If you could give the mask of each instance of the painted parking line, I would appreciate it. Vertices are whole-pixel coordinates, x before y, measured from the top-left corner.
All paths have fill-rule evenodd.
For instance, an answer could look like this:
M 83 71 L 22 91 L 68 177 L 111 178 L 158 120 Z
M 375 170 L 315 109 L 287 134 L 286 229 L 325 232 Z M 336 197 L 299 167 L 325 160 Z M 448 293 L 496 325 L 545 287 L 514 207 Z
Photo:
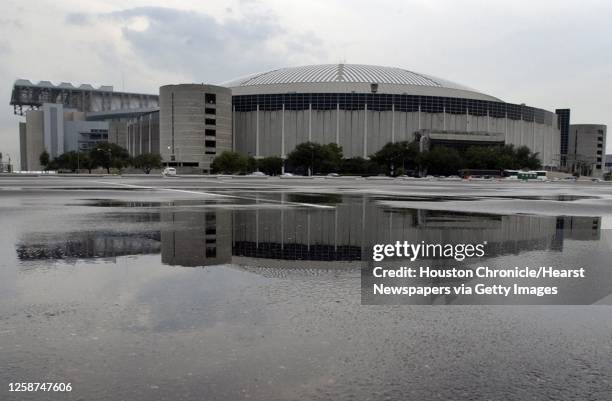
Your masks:
M 220 194 L 215 192 L 211 192 L 187 190 L 172 188 L 149 186 L 145 186 L 132 184 L 103 181 L 91 181 L 100 184 L 107 184 L 141 189 L 165 191 L 198 195 L 204 195 L 206 196 L 239 199 L 257 201 L 264 201 L 270 203 L 307 207 L 322 209 L 333 209 L 336 207 L 329 205 L 324 205 L 308 203 L 287 201 L 282 201 L 270 199 L 261 199 L 254 197 L 242 196 L 236 195 Z

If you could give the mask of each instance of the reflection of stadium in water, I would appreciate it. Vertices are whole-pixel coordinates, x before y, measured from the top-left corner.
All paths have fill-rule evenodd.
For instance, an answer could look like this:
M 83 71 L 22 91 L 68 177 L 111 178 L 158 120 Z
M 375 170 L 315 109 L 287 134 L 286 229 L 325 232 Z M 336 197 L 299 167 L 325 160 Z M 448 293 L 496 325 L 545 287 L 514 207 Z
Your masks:
M 366 197 L 322 197 L 314 194 L 310 200 L 334 203 L 334 209 L 292 208 L 235 209 L 210 207 L 192 207 L 193 203 L 175 202 L 155 211 L 148 211 L 146 221 L 161 223 L 160 231 L 134 232 L 95 231 L 69 234 L 61 240 L 31 234 L 17 245 L 18 257 L 22 260 L 109 257 L 125 255 L 161 253 L 162 263 L 170 265 L 203 266 L 230 263 L 241 265 L 292 267 L 336 267 L 350 262 L 356 267 L 368 260 L 371 246 L 376 243 L 393 243 L 398 240 L 446 244 L 488 242 L 487 256 L 519 253 L 531 250 L 562 250 L 564 240 L 598 240 L 600 236 L 600 217 L 553 217 L 543 216 L 470 214 L 453 212 L 409 209 L 399 210 L 382 208 Z M 115 212 L 102 215 L 102 219 L 122 219 L 144 221 L 135 210 L 133 214 Z M 294 200 L 294 195 L 274 194 L 275 200 L 309 202 L 309 195 Z

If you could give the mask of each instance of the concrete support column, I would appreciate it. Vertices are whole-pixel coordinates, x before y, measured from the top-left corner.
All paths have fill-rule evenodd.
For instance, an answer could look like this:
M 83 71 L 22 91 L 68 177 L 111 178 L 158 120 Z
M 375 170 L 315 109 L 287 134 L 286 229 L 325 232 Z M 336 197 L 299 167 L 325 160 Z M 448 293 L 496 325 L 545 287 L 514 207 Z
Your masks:
M 339 103 L 337 103 L 336 108 L 336 144 L 340 146 L 339 137 L 340 121 L 339 114 L 340 116 L 340 112 Z
M 392 113 L 391 136 L 391 142 L 394 143 L 395 141 L 395 106 L 396 105 L 392 104 Z
M 281 156 L 284 160 L 286 158 L 285 143 L 285 106 L 284 102 L 282 106 L 281 117 Z
M 150 112 L 149 117 L 148 143 L 149 145 L 148 153 L 152 153 L 152 143 L 151 145 L 152 137 L 152 126 L 151 128 L 152 122 L 152 115 Z
M 419 103 L 418 110 L 418 129 L 420 130 L 422 129 L 421 122 L 421 107 Z
M 443 111 L 443 130 L 446 131 L 446 110 L 444 106 Z
M 490 132 L 490 117 L 489 110 L 487 110 L 487 132 Z
M 368 132 L 367 127 L 368 121 L 367 117 L 368 113 L 368 109 L 367 102 L 364 107 L 364 126 L 363 147 L 363 158 L 367 158 L 367 136 Z
M 256 143 L 255 156 L 258 157 L 259 157 L 260 151 L 260 145 L 259 138 L 260 134 L 259 129 L 259 105 L 257 105 L 256 108 Z
M 236 142 L 234 138 L 236 134 L 236 128 L 235 117 L 236 119 L 235 110 L 235 106 L 232 106 L 232 120 L 231 118 L 232 124 L 232 151 L 235 151 L 235 142 Z
M 506 111 L 505 116 L 504 123 L 504 127 L 505 141 L 507 145 L 510 142 L 508 136 L 508 115 Z
M 312 104 L 309 104 L 308 125 L 308 140 L 311 141 L 312 141 Z

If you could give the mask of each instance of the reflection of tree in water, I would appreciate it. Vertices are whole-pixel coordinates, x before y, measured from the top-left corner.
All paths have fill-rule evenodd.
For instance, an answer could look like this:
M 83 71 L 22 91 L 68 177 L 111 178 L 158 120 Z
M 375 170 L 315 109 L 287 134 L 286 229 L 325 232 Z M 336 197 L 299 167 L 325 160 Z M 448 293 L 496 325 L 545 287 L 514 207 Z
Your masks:
M 96 232 L 74 233 L 67 235 L 64 240 L 58 241 L 52 238 L 34 238 L 23 240 L 15 246 L 19 260 L 35 260 L 50 259 L 54 260 L 86 258 L 103 258 L 139 254 L 154 254 L 160 252 L 160 232 L 123 233 L 94 231 Z
M 339 204 L 343 202 L 343 196 L 340 194 L 324 194 L 318 193 L 306 194 L 300 193 L 302 194 L 289 194 L 287 200 L 290 202 L 300 203 L 321 204 Z

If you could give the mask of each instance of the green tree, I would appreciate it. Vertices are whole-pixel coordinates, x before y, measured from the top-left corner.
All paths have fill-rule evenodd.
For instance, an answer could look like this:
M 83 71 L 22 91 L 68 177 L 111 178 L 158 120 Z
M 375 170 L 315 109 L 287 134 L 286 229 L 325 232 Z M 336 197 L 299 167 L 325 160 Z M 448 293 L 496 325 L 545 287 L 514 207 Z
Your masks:
M 386 173 L 391 175 L 396 168 L 402 168 L 405 170 L 415 168 L 417 164 L 417 158 L 419 154 L 419 146 L 417 142 L 401 141 L 403 142 L 390 142 L 386 144 L 377 152 L 370 156 L 370 159 L 385 169 Z
M 230 151 L 223 151 L 220 155 L 216 156 L 212 163 L 211 168 L 213 173 L 219 173 L 230 174 L 245 173 L 249 168 L 249 158 L 243 155 L 236 152 Z
M 49 165 L 51 160 L 50 161 L 50 156 L 48 152 L 45 150 L 40 154 L 39 158 L 39 162 L 41 166 L 46 170 L 44 171 L 48 170 Z
M 342 147 L 334 143 L 330 143 L 321 146 L 322 156 L 320 167 L 320 172 L 324 173 L 339 172 L 343 158 L 343 151 Z
M 93 169 L 97 167 L 92 159 L 89 154 L 90 153 L 83 152 L 79 152 L 79 158 L 78 162 L 80 170 L 81 169 L 87 169 L 89 174 L 91 174 L 92 170 Z
M 458 170 L 464 167 L 464 162 L 459 152 L 455 149 L 442 146 L 437 146 L 419 155 L 419 163 L 421 167 L 426 170 L 428 174 L 441 175 L 449 176 L 458 174 Z
M 533 170 L 541 169 L 541 163 L 539 159 L 539 153 L 532 153 L 527 146 L 522 146 L 516 149 L 516 158 L 517 162 L 520 166 L 520 168 L 525 168 Z
M 501 146 L 471 146 L 465 151 L 463 155 L 465 167 L 475 169 L 495 169 L 499 170 L 506 169 L 537 169 L 541 168 L 541 164 L 538 153 L 532 153 L 526 145 L 515 149 L 513 145 L 503 145 Z
M 78 155 L 76 151 L 70 151 L 60 155 L 53 160 L 53 162 L 57 169 L 62 170 L 76 171 L 78 167 Z
M 275 156 L 267 157 L 261 159 L 257 161 L 257 166 L 260 171 L 268 175 L 280 175 L 282 171 L 283 163 L 282 158 Z
M 142 169 L 146 173 L 144 174 L 149 174 L 152 169 L 157 168 L 162 168 L 162 160 L 161 155 L 157 154 L 149 153 L 145 153 L 134 157 L 132 161 L 132 165 L 136 168 Z
M 105 168 L 110 175 L 110 168 L 120 169 L 129 165 L 130 161 L 130 157 L 128 151 L 117 144 L 111 143 L 98 143 L 90 152 L 89 156 L 95 166 L 99 166 Z
M 361 157 L 354 157 L 352 158 L 343 159 L 341 163 L 340 171 L 342 174 L 367 176 L 372 175 L 377 175 L 382 171 L 378 164 L 370 160 L 365 159 Z
M 288 163 L 292 169 L 300 172 L 313 174 L 334 172 L 339 170 L 342 160 L 342 147 L 332 143 L 324 145 L 312 142 L 306 142 L 297 145 L 295 149 L 287 156 Z

